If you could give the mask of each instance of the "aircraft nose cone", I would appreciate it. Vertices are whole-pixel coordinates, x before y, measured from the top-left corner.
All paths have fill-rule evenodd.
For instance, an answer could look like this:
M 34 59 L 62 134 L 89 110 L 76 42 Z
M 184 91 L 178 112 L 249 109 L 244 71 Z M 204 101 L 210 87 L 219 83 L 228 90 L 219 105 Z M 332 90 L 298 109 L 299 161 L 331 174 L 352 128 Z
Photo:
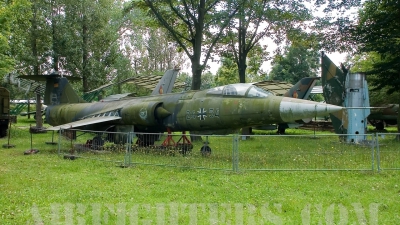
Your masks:
M 291 122 L 302 119 L 310 118 L 327 116 L 332 113 L 342 110 L 343 108 L 339 106 L 311 101 L 291 98 L 283 98 L 280 104 L 280 116 L 283 122 Z

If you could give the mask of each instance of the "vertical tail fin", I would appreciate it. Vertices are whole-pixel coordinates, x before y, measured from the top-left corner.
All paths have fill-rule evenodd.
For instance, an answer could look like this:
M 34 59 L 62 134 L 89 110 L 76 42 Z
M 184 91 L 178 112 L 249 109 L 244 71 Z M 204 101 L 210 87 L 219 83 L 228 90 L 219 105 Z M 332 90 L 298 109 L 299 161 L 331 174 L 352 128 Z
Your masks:
M 285 97 L 289 97 L 301 99 L 308 99 L 309 96 L 316 82 L 319 78 L 317 77 L 305 77 L 307 78 L 303 78 L 298 82 L 289 90 L 284 94 Z
M 56 105 L 66 103 L 79 103 L 86 102 L 82 98 L 77 95 L 68 81 L 67 78 L 52 74 L 53 75 L 27 75 L 19 76 L 18 78 L 31 80 L 38 81 L 46 81 L 46 86 L 44 100 L 44 105 Z M 71 77 L 70 80 L 72 79 L 75 80 L 80 78 Z
M 323 95 L 325 99 L 326 103 L 340 106 L 344 106 L 345 94 L 345 84 L 347 73 L 347 71 L 343 71 L 339 68 L 322 52 L 321 59 L 321 72 L 322 70 L 321 76 L 323 91 Z M 347 134 L 347 126 L 343 126 L 346 121 L 343 121 L 344 117 L 343 118 L 343 113 L 340 111 L 330 115 L 331 120 L 336 134 Z
M 167 70 L 163 76 L 159 81 L 159 82 L 151 94 L 152 95 L 157 95 L 167 93 L 171 93 L 174 86 L 175 81 L 177 77 L 179 70 L 178 68 L 174 68 L 176 69 L 168 70 Z

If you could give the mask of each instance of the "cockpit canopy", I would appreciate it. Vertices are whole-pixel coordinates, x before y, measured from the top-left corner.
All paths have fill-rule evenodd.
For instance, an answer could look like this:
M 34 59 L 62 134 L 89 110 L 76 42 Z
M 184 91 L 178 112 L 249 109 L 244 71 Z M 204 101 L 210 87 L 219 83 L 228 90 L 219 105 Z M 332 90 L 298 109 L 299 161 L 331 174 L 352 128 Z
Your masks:
M 238 84 L 233 84 L 217 87 L 211 89 L 206 93 L 209 95 L 234 96 L 243 97 L 253 98 L 257 97 L 261 98 L 273 95 L 272 93 L 248 83 L 236 83 Z

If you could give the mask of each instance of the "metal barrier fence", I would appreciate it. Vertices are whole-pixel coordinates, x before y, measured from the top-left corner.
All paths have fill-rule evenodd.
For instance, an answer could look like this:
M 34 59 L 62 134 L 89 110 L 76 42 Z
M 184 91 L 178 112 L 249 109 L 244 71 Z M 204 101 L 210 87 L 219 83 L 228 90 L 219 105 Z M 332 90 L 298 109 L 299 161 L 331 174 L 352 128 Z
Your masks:
M 131 157 L 127 153 L 131 152 L 131 145 L 127 145 L 128 141 L 133 139 L 131 138 L 130 133 L 102 132 L 70 129 L 68 130 L 60 130 L 58 144 L 58 154 L 63 155 L 64 158 L 69 159 L 84 158 L 93 159 L 117 163 L 122 166 L 130 164 Z
M 377 133 L 376 135 L 377 145 L 376 144 L 377 152 L 377 169 L 378 171 L 385 170 L 400 170 L 400 139 L 399 141 L 400 134 L 398 133 Z
M 363 143 L 355 144 L 348 144 L 339 140 L 344 136 L 332 135 L 286 135 L 282 136 L 271 135 L 267 136 L 253 136 L 248 140 L 240 142 L 240 154 L 239 165 L 240 170 L 372 170 L 374 167 L 374 146 L 373 135 L 367 135 L 363 137 Z
M 186 168 L 223 170 L 232 171 L 311 170 L 365 170 L 374 171 L 400 169 L 400 142 L 396 139 L 399 134 L 385 134 L 381 133 L 355 136 L 357 143 L 346 143 L 346 135 L 253 135 L 249 136 L 235 135 L 213 135 L 209 136 L 173 134 L 169 135 L 165 134 L 98 132 L 69 129 L 60 131 L 58 153 L 68 159 L 86 158 L 109 161 L 125 167 L 133 165 L 153 165 Z

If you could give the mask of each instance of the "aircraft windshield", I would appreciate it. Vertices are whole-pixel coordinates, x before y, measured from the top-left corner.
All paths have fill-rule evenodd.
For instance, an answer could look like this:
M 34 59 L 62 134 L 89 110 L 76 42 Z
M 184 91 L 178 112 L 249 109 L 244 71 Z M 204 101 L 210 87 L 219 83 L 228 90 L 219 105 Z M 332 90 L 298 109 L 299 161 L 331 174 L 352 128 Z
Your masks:
M 270 95 L 271 95 L 273 94 L 265 90 L 255 86 L 252 86 L 249 90 L 247 94 L 247 97 L 252 97 L 250 98 L 259 97 L 266 97 Z
M 251 84 L 247 83 L 241 83 L 239 84 L 234 84 L 218 87 L 213 88 L 208 91 L 207 94 L 218 95 L 230 96 L 234 96 L 251 97 L 251 98 L 258 97 L 265 97 L 269 95 L 271 95 L 271 93 L 264 90 Z

